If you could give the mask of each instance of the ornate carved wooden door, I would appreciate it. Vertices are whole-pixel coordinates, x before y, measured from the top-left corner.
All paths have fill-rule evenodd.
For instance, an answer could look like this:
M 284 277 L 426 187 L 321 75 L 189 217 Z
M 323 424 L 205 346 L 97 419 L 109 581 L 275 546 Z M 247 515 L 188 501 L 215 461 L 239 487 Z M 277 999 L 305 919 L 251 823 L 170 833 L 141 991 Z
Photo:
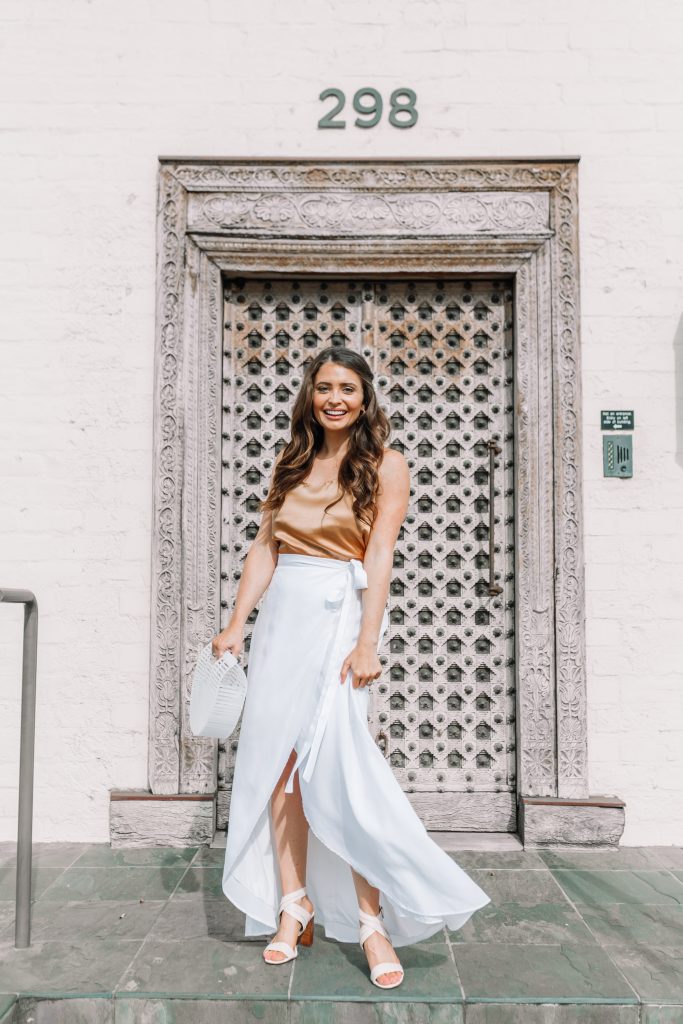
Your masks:
M 411 468 L 411 504 L 396 546 L 389 603 L 390 625 L 382 656 L 384 675 L 374 684 L 370 729 L 428 829 L 502 831 L 515 829 L 514 523 L 513 518 L 512 293 L 505 280 L 330 280 L 253 279 L 225 281 L 221 624 L 232 608 L 242 559 L 259 525 L 258 501 L 265 495 L 276 450 L 289 433 L 289 413 L 307 359 L 327 345 L 349 346 L 361 352 L 373 367 L 377 392 L 393 427 L 389 443 L 403 452 Z M 219 827 L 227 822 L 236 735 L 219 755 Z

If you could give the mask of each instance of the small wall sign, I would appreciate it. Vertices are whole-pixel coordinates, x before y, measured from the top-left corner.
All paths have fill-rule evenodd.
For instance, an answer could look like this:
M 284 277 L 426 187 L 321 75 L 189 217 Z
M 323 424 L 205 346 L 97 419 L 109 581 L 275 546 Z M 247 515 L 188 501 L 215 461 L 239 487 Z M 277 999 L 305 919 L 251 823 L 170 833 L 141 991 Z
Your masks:
M 630 430 L 634 429 L 634 410 L 601 410 L 601 430 Z
M 415 91 L 408 88 L 398 88 L 391 93 L 389 100 L 389 110 L 387 119 L 392 126 L 403 129 L 413 127 L 418 121 L 418 112 L 416 107 L 417 99 Z M 366 87 L 358 90 L 354 93 L 352 104 L 353 108 L 360 116 L 353 121 L 356 127 L 368 129 L 377 125 L 381 120 L 384 106 L 381 94 L 374 88 Z M 330 98 L 336 99 L 336 103 L 318 122 L 318 129 L 345 129 L 347 122 L 337 116 L 343 111 L 346 100 L 344 92 L 336 88 L 327 88 L 320 93 L 319 100 L 324 101 Z

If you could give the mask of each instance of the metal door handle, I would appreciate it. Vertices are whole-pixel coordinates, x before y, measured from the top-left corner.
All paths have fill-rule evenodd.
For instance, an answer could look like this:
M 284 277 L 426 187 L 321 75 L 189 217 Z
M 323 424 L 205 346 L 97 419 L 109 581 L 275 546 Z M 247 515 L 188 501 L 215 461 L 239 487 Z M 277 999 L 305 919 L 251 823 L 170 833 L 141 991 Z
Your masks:
M 503 593 L 503 588 L 494 582 L 494 527 L 495 523 L 494 508 L 494 464 L 495 456 L 501 454 L 502 448 L 493 440 L 488 440 L 489 458 L 489 576 L 488 591 L 491 596 Z

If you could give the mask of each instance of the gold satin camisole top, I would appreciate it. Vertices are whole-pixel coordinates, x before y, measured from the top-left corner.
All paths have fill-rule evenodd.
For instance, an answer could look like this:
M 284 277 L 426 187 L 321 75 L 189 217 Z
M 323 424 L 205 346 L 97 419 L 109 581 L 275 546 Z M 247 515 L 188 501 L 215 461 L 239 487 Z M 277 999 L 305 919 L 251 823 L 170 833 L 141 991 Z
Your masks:
M 339 493 L 330 485 L 311 486 L 302 482 L 288 492 L 282 505 L 272 516 L 272 536 L 278 543 L 278 553 L 292 553 L 347 560 L 354 559 L 363 560 L 371 528 L 355 519 L 352 508 L 353 498 L 345 491 L 342 499 L 326 512 L 324 507 L 337 498 Z

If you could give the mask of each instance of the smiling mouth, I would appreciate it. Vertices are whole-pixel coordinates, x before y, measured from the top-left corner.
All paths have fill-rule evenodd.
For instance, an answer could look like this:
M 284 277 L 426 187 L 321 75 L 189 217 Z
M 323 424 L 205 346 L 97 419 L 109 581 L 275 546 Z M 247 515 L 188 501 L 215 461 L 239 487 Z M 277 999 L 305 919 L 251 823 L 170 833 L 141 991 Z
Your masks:
M 324 414 L 332 418 L 339 419 L 346 415 L 346 411 L 324 410 Z

